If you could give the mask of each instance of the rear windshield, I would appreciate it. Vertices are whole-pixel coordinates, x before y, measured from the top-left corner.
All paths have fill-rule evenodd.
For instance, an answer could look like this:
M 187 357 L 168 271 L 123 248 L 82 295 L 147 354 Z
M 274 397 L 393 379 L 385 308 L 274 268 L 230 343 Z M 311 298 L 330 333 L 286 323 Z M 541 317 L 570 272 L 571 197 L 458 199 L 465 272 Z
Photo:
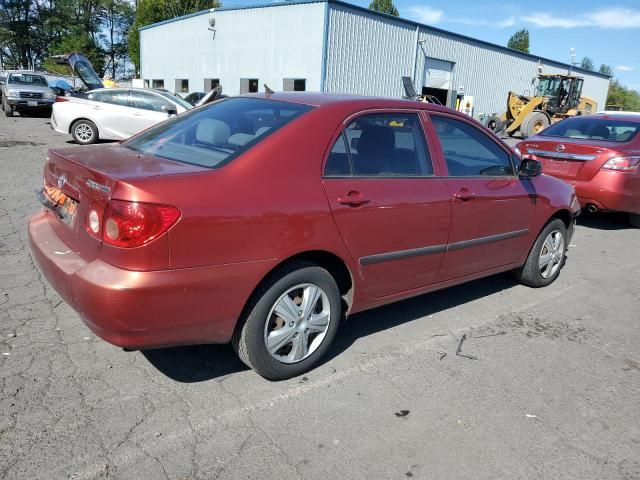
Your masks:
M 627 142 L 633 139 L 640 129 L 640 122 L 599 118 L 595 116 L 589 116 L 585 117 L 576 117 L 564 120 L 545 129 L 540 136 L 549 137 L 559 137 L 580 139 L 601 140 L 615 142 Z
M 164 122 L 152 128 L 124 143 L 126 147 L 139 152 L 182 162 L 211 168 L 220 166 L 252 147 L 264 138 L 312 108 L 306 105 L 260 99 L 236 97 L 219 101 L 202 108 L 196 109 Z
M 47 87 L 49 85 L 44 77 L 39 75 L 27 74 L 10 74 L 8 80 L 8 84 L 30 85 L 35 86 L 43 86 Z

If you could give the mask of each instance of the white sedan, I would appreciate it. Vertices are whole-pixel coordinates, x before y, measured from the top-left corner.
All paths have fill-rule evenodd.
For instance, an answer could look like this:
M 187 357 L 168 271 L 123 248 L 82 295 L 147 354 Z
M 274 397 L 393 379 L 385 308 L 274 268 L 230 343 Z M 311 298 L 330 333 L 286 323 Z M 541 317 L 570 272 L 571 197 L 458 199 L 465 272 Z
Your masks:
M 184 112 L 193 107 L 180 98 L 167 92 L 149 89 L 133 88 L 92 89 L 85 97 L 72 96 L 58 97 L 53 106 L 51 121 L 52 128 L 60 133 L 71 134 L 76 143 L 84 145 L 95 143 L 98 139 L 113 140 L 123 140 L 173 116 Z

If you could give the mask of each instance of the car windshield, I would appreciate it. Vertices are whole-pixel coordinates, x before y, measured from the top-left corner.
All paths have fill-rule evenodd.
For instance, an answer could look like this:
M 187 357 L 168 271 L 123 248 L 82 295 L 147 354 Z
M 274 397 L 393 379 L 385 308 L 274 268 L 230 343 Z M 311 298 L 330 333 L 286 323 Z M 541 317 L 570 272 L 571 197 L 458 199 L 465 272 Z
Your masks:
M 221 166 L 247 150 L 269 135 L 311 109 L 312 107 L 305 105 L 261 99 L 237 97 L 216 102 L 206 107 L 193 110 L 162 123 L 123 143 L 126 147 L 139 152 L 186 163 L 212 168 Z
M 48 85 L 46 80 L 44 76 L 39 75 L 27 74 L 10 74 L 8 78 L 8 84 L 28 85 L 35 86 L 42 86 L 47 87 Z
M 633 139 L 640 130 L 640 122 L 633 122 L 629 121 L 600 118 L 592 116 L 570 118 L 546 128 L 540 135 L 546 137 L 557 137 L 594 140 L 601 140 L 615 142 L 627 142 Z
M 164 97 L 178 104 L 187 110 L 188 110 L 194 107 L 190 104 L 183 99 L 178 95 L 163 91 L 158 90 L 154 90 L 158 93 Z

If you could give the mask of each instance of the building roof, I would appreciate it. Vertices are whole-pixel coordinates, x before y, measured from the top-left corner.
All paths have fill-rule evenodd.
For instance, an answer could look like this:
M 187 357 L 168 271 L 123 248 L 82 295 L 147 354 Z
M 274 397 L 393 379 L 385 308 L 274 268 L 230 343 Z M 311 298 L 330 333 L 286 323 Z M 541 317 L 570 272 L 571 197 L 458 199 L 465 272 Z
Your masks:
M 223 7 L 197 12 L 141 27 L 140 30 L 148 29 L 189 18 L 215 12 L 241 10 L 275 7 L 285 7 L 291 5 L 296 5 L 318 3 L 327 3 L 341 6 L 379 17 L 388 19 L 403 24 L 422 28 L 429 31 L 456 39 L 485 46 L 489 48 L 502 51 L 509 54 L 523 57 L 535 61 L 542 61 L 563 68 L 571 69 L 572 72 L 579 72 L 584 74 L 597 76 L 603 78 L 609 79 L 613 76 L 598 72 L 584 69 L 555 60 L 526 53 L 479 39 L 456 33 L 435 27 L 411 20 L 386 14 L 340 0 L 286 0 L 269 3 L 260 3 L 252 5 L 229 7 Z

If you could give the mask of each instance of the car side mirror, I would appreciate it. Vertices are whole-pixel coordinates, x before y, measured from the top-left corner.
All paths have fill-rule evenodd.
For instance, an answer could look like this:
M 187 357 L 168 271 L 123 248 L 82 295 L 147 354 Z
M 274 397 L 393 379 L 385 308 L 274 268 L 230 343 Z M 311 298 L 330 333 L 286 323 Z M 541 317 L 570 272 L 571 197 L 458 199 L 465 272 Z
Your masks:
M 539 176 L 542 172 L 542 167 L 540 162 L 536 160 L 530 159 L 523 159 L 520 165 L 519 172 L 519 178 L 530 178 Z
M 177 115 L 177 110 L 176 108 L 172 106 L 162 105 L 162 110 L 169 116 Z

